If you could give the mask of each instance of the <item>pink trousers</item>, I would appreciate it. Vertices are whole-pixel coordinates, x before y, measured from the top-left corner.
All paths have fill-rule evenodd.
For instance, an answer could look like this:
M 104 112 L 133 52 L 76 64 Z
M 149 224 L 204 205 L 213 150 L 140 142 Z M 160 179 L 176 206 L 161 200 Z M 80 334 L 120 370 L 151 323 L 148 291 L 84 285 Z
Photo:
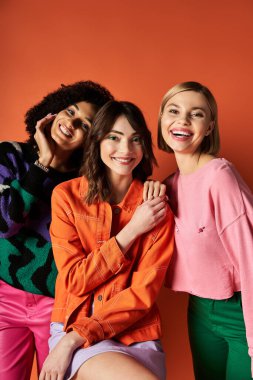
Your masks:
M 48 340 L 50 333 L 50 318 L 54 300 L 52 298 L 40 295 L 36 295 L 31 293 L 16 289 L 0 280 L 0 379 L 13 380 L 29 380 L 33 363 L 34 353 L 36 352 L 38 371 L 39 372 L 48 353 Z

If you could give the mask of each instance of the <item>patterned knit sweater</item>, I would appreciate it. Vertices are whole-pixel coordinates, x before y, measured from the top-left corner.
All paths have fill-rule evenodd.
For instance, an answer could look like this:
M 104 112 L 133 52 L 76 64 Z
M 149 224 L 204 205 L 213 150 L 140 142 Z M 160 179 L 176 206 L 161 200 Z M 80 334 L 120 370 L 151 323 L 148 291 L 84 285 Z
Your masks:
M 0 279 L 14 287 L 33 293 L 49 296 L 54 296 L 55 281 L 57 272 L 53 257 L 50 240 L 49 229 L 51 218 L 51 194 L 54 187 L 60 183 L 76 176 L 78 172 L 62 173 L 52 169 L 47 173 L 33 164 L 38 157 L 35 151 L 28 143 L 2 142 L 0 146 Z

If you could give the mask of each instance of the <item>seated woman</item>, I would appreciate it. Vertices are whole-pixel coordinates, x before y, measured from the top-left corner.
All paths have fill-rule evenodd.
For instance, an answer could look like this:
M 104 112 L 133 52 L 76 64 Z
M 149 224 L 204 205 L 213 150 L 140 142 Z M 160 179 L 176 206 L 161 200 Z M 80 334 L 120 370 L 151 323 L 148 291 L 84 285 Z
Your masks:
M 151 135 L 141 112 L 133 103 L 110 101 L 98 112 L 86 141 L 85 158 L 81 172 L 83 176 L 57 186 L 53 193 L 51 235 L 55 260 L 59 272 L 56 284 L 56 297 L 52 317 L 50 345 L 51 352 L 46 360 L 39 379 L 82 379 L 89 380 L 112 379 L 165 380 L 165 357 L 160 342 L 161 330 L 159 313 L 155 301 L 161 287 L 173 250 L 173 216 L 167 205 L 165 195 L 142 203 L 143 183 L 151 173 L 155 159 L 152 149 Z

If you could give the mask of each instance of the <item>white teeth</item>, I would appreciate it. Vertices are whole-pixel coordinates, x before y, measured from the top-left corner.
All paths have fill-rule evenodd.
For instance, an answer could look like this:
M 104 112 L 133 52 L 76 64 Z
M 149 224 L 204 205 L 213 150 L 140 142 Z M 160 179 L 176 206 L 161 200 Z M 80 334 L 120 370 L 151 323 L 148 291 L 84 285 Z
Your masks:
M 126 163 L 130 162 L 132 159 L 128 158 L 130 159 L 126 159 L 113 157 L 113 159 L 119 162 Z
M 177 132 L 172 131 L 172 134 L 176 136 L 184 136 L 189 137 L 192 135 L 190 133 L 175 131 Z
M 67 136 L 70 137 L 72 136 L 68 129 L 64 126 L 60 124 L 59 127 L 62 133 Z

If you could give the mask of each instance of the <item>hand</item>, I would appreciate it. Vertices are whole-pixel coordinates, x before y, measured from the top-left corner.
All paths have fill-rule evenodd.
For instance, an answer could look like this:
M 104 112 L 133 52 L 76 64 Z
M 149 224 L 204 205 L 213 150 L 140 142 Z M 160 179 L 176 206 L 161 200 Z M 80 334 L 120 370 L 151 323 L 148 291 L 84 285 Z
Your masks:
M 84 343 L 84 339 L 80 336 L 75 331 L 71 331 L 64 336 L 58 343 L 55 347 L 49 354 L 44 363 L 41 371 L 39 376 L 39 380 L 63 380 L 67 369 L 71 361 L 74 352 L 76 348 L 77 348 Z
M 143 196 L 143 200 L 145 201 L 150 200 L 159 196 L 164 196 L 166 193 L 166 185 L 163 184 L 158 181 L 149 180 L 144 183 Z
M 116 235 L 116 239 L 120 248 L 124 254 L 127 252 L 137 238 L 144 233 L 149 231 L 165 219 L 167 212 L 168 208 L 167 203 L 167 196 L 163 196 L 161 197 L 157 197 L 151 200 L 146 201 L 137 207 L 131 219 L 120 232 Z
M 146 201 L 136 208 L 135 213 L 134 213 L 130 222 L 129 223 L 137 235 L 138 236 L 144 233 L 149 231 L 153 228 L 163 220 L 165 219 L 167 212 L 168 207 L 167 204 L 167 195 L 157 196 L 156 198 Z
M 50 132 L 48 128 L 54 119 L 56 115 L 48 114 L 47 116 L 40 120 L 36 123 L 36 132 L 34 136 L 34 138 L 38 146 L 39 152 L 39 162 L 43 165 L 47 167 L 49 166 L 53 159 L 54 155 L 55 147 L 55 143 L 52 138 Z

